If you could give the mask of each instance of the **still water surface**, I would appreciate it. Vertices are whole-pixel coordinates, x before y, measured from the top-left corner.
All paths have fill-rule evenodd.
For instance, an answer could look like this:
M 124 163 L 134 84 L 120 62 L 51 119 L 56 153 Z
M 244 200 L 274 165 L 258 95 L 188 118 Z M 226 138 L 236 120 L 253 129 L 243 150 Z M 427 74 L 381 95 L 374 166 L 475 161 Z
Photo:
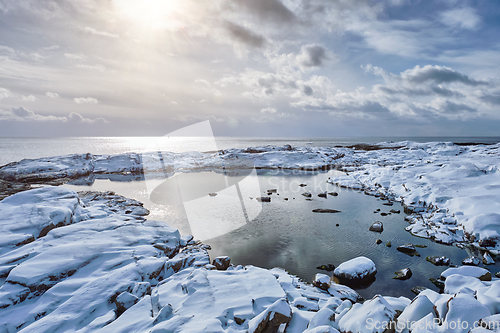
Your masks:
M 326 273 L 315 268 L 323 263 L 336 265 L 358 256 L 366 256 L 374 261 L 378 271 L 375 282 L 367 288 L 358 290 L 363 297 L 369 298 L 376 294 L 414 297 L 410 289 L 415 286 L 423 286 L 438 290 L 428 279 L 432 277 L 437 278 L 445 268 L 435 266 L 425 260 L 428 255 L 448 256 L 455 265 L 469 255 L 466 251 L 453 246 L 447 246 L 413 236 L 403 229 L 409 224 L 404 219 L 403 207 L 397 203 L 392 206 L 383 205 L 384 201 L 357 191 L 342 188 L 326 183 L 327 178 L 338 171 L 319 172 L 259 170 L 257 174 L 247 176 L 258 182 L 261 195 L 267 195 L 268 189 L 277 189 L 277 193 L 270 194 L 271 202 L 263 202 L 261 212 L 253 219 L 249 219 L 238 228 L 220 236 L 203 241 L 211 246 L 211 258 L 221 255 L 230 255 L 233 264 L 252 265 L 268 268 L 281 267 L 309 282 L 317 272 Z M 150 194 L 144 181 L 121 182 L 106 180 L 97 180 L 89 185 L 64 185 L 75 190 L 112 190 L 119 194 L 139 200 L 152 212 L 148 219 L 162 220 L 185 234 L 196 233 L 192 228 L 181 201 L 161 198 L 171 198 L 171 193 L 162 192 Z M 212 173 L 197 173 L 191 175 L 198 181 L 191 183 L 196 192 L 203 192 L 206 200 L 200 201 L 200 210 L 213 211 L 213 207 L 224 207 L 224 195 L 209 197 L 210 185 L 204 184 L 199 179 L 217 177 Z M 412 257 L 397 251 L 396 247 L 407 243 L 420 244 L 428 247 L 418 249 L 421 257 Z M 407 267 L 413 271 L 413 277 L 406 281 L 392 279 L 395 271 Z M 230 209 L 217 209 L 220 218 L 238 219 L 237 213 Z M 384 231 L 378 234 L 367 229 L 376 221 L 383 221 Z M 311 212 L 317 208 L 328 208 L 342 211 L 336 214 Z M 316 195 L 325 191 L 337 192 L 338 196 L 329 196 L 325 199 Z M 402 213 L 383 216 L 374 212 L 378 209 L 382 212 L 388 212 L 393 209 Z M 308 200 L 300 194 L 306 191 L 312 192 L 312 200 Z M 206 223 L 217 223 L 213 216 Z M 175 176 L 165 180 L 166 183 L 174 181 Z M 376 239 L 382 239 L 382 244 L 376 245 Z M 384 245 L 390 240 L 392 247 Z M 298 184 L 308 184 L 304 188 Z M 212 190 L 220 191 L 220 187 Z

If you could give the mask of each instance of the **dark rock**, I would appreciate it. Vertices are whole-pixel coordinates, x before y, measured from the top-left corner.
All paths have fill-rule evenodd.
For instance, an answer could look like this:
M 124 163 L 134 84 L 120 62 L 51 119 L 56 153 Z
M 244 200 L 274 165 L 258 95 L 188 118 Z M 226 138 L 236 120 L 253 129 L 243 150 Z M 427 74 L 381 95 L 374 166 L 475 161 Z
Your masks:
M 415 247 L 420 248 L 427 248 L 427 245 L 416 244 Z
M 317 213 L 339 213 L 342 212 L 337 210 L 331 209 L 326 209 L 320 208 L 318 209 L 313 209 L 312 212 Z
M 337 222 L 336 226 L 338 227 L 339 225 Z
M 412 277 L 412 272 L 410 268 L 406 268 L 395 272 L 396 276 L 392 278 L 395 279 L 403 280 L 407 280 Z
M 428 288 L 421 286 L 416 286 L 412 288 L 411 287 L 411 291 L 415 294 L 417 295 Z
M 479 246 L 484 247 L 495 247 L 496 245 L 496 241 L 494 239 L 490 239 L 486 238 L 487 239 L 482 239 L 478 242 Z
M 271 202 L 271 198 L 269 197 L 257 197 L 256 200 L 260 202 Z
M 324 193 L 320 193 L 319 192 L 318 197 L 327 198 L 327 192 L 322 192 Z
M 380 208 L 375 210 L 378 212 L 380 212 L 381 209 Z
M 500 278 L 500 271 L 495 273 L 495 277 Z
M 383 203 L 383 205 L 388 206 L 393 206 L 393 203 L 387 202 L 389 203 Z
M 477 257 L 474 256 L 470 256 L 470 257 L 463 259 L 462 264 L 464 265 L 475 266 L 479 266 L 481 262 L 481 259 Z
M 396 210 L 392 209 L 391 208 L 390 213 L 399 214 L 400 214 L 400 210 Z
M 333 271 L 335 269 L 335 265 L 331 264 L 324 264 L 326 265 L 322 265 L 315 267 L 318 269 L 328 271 Z
M 328 192 L 329 195 L 334 196 L 338 196 L 338 193 L 336 192 Z
M 383 232 L 383 223 L 379 221 L 378 221 L 374 223 L 369 227 L 369 231 L 379 232 Z
M 216 270 L 225 270 L 229 267 L 230 263 L 230 257 L 226 256 L 219 256 L 221 257 L 217 257 L 214 259 L 212 264 L 218 269 Z
M 390 241 L 386 243 L 387 248 L 388 247 L 392 247 L 392 245 Z
M 406 245 L 399 246 L 398 245 L 397 250 L 403 253 L 407 254 L 411 256 L 420 256 L 420 255 L 416 250 L 414 245 L 412 244 L 404 244 Z
M 379 214 L 382 216 L 386 216 L 390 214 L 383 212 Z
M 445 285 L 443 281 L 433 278 L 429 278 L 430 281 L 437 287 L 442 290 L 444 290 Z
M 304 183 L 298 185 L 301 187 L 304 187 L 308 185 L 306 184 L 302 184 Z
M 313 196 L 312 195 L 310 192 L 305 192 L 301 194 L 303 195 L 302 196 L 309 198 Z
M 377 239 L 376 242 L 376 244 L 381 244 L 382 242 L 382 240 L 381 239 Z
M 209 196 L 213 197 L 217 196 L 217 193 L 213 192 L 212 192 L 208 194 Z
M 267 192 L 270 193 L 277 193 L 277 189 L 268 189 Z
M 437 256 L 427 256 L 426 259 L 426 261 L 430 262 L 436 266 L 449 266 L 450 262 L 450 259 L 444 256 L 439 257 Z
M 288 201 L 288 198 L 284 198 L 285 201 Z

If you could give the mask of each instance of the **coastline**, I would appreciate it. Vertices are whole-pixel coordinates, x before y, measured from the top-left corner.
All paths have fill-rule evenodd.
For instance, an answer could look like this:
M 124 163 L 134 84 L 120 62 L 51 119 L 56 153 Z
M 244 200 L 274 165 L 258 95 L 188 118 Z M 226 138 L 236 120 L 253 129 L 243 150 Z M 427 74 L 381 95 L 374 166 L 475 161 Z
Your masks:
M 446 277 L 442 296 L 427 288 L 414 299 L 377 296 L 363 303 L 350 288 L 330 283 L 322 289 L 302 282 L 281 270 L 267 270 L 251 267 L 232 266 L 226 271 L 213 270 L 205 245 L 181 237 L 174 229 L 144 219 L 145 212 L 140 203 L 112 194 L 82 194 L 56 187 L 46 187 L 21 192 L 0 201 L 0 210 L 16 212 L 11 215 L 5 214 L 4 221 L 26 218 L 35 208 L 52 203 L 29 228 L 36 227 L 36 231 L 25 232 L 26 228 L 13 227 L 13 236 L 2 247 L 2 275 L 7 281 L 0 287 L 1 311 L 16 313 L 25 306 L 30 309 L 22 324 L 6 321 L 3 325 L 34 331 L 41 327 L 64 331 L 60 312 L 65 310 L 63 299 L 69 298 L 76 302 L 76 290 L 90 296 L 87 287 L 55 295 L 54 287 L 72 283 L 79 273 L 89 271 L 86 282 L 104 276 L 90 276 L 97 271 L 104 272 L 100 261 L 93 272 L 87 261 L 102 260 L 102 255 L 94 254 L 76 264 L 72 261 L 60 263 L 59 267 L 42 268 L 44 261 L 40 257 L 51 255 L 55 262 L 62 251 L 46 254 L 52 247 L 68 250 L 66 240 L 75 241 L 79 232 L 89 239 L 102 236 L 102 231 L 110 230 L 111 240 L 124 239 L 111 231 L 110 226 L 125 222 L 133 230 L 129 236 L 136 240 L 127 245 L 101 242 L 100 248 L 130 247 L 143 253 L 136 259 L 123 259 L 122 265 L 134 262 L 127 288 L 122 285 L 113 294 L 94 301 L 99 311 L 80 313 L 72 324 L 92 330 L 104 327 L 110 331 L 153 330 L 178 328 L 185 331 L 196 329 L 200 331 L 225 329 L 256 332 L 272 325 L 287 327 L 286 332 L 380 331 L 374 327 L 361 327 L 355 323 L 393 322 L 399 317 L 412 321 L 440 319 L 442 324 L 433 331 L 443 331 L 442 323 L 462 318 L 469 324 L 500 312 L 500 296 L 492 292 L 500 287 L 500 280 L 480 281 L 477 277 L 457 274 Z M 21 161 L 0 168 L 0 178 L 13 184 L 60 184 L 83 177 L 140 177 L 145 174 L 162 177 L 167 167 L 168 173 L 202 171 L 232 172 L 252 165 L 256 168 L 301 170 L 334 168 L 347 173 L 328 181 L 341 186 L 350 187 L 391 201 L 401 201 L 414 213 L 409 219 L 409 231 L 418 236 L 431 238 L 444 243 L 467 243 L 495 257 L 500 249 L 498 210 L 494 204 L 500 196 L 497 185 L 500 145 L 466 146 L 443 143 L 422 144 L 407 142 L 372 145 L 370 150 L 340 147 L 317 148 L 284 146 L 231 149 L 209 153 L 161 153 L 167 162 L 160 166 L 155 154 L 122 154 L 113 156 L 77 155 Z M 61 298 L 44 311 L 40 310 L 35 315 L 31 307 L 50 297 Z M 38 275 L 42 280 L 32 281 L 29 265 L 43 271 Z M 452 305 L 473 307 L 470 313 L 458 314 Z M 463 193 L 486 190 L 490 196 L 468 196 Z M 147 238 L 158 233 L 163 230 L 162 236 L 152 244 Z M 473 221 L 484 219 L 484 214 L 493 218 L 485 225 Z M 261 294 L 256 295 L 251 283 L 258 283 Z M 202 300 L 202 308 L 190 304 L 196 300 Z M 227 286 L 237 283 L 239 294 Z M 117 296 L 123 295 L 128 302 L 117 302 Z M 463 206 L 463 198 L 467 198 L 467 207 L 459 206 L 457 199 Z M 461 187 L 449 187 L 461 179 Z M 135 285 L 139 281 L 149 283 L 149 295 L 147 285 Z M 116 206 L 125 208 L 114 211 L 108 208 Z M 480 206 L 481 214 L 476 213 L 475 205 Z M 445 170 L 448 178 L 438 177 Z M 438 307 L 437 314 L 428 309 Z M 452 198 L 447 191 L 453 191 L 456 195 Z M 208 302 L 209 294 L 216 302 Z M 72 246 L 87 246 L 77 242 Z M 423 197 L 425 190 L 432 195 Z M 424 184 L 421 175 L 428 177 Z

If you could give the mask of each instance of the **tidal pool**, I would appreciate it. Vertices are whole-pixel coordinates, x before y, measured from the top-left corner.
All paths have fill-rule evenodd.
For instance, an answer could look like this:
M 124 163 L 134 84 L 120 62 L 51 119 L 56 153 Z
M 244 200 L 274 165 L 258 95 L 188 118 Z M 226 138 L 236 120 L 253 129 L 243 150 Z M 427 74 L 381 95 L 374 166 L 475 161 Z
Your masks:
M 403 230 L 408 224 L 404 219 L 403 207 L 398 203 L 388 206 L 384 205 L 385 201 L 358 191 L 342 188 L 326 183 L 327 178 L 338 171 L 319 172 L 275 170 L 238 171 L 227 175 L 212 172 L 182 173 L 166 179 L 126 181 L 115 181 L 131 179 L 115 177 L 113 181 L 107 179 L 98 179 L 85 182 L 78 181 L 65 186 L 77 191 L 88 190 L 109 191 L 141 201 L 152 213 L 146 218 L 164 221 L 184 234 L 201 235 L 204 243 L 211 245 L 211 258 L 222 255 L 230 256 L 234 265 L 253 265 L 266 268 L 281 267 L 309 282 L 316 273 L 333 274 L 316 268 L 323 264 L 338 264 L 358 256 L 365 256 L 373 260 L 377 268 L 376 280 L 370 286 L 356 289 L 364 298 L 372 298 L 375 294 L 414 297 L 410 289 L 415 286 L 422 286 L 437 290 L 428 278 L 437 278 L 446 267 L 438 267 L 426 261 L 427 255 L 446 256 L 457 266 L 469 255 L 467 251 L 456 247 L 435 243 L 427 239 L 418 238 Z M 396 247 L 408 243 L 427 246 L 416 250 L 421 255 L 412 257 L 398 251 Z M 408 281 L 393 280 L 395 270 L 410 268 L 414 274 Z M 380 233 L 369 231 L 369 227 L 376 221 L 383 221 L 384 231 Z M 337 209 L 339 213 L 313 213 L 312 209 Z M 255 196 L 270 196 L 271 202 L 257 202 Z M 339 196 L 327 195 L 326 199 L 317 195 L 326 191 L 337 192 Z M 382 212 L 389 213 L 391 209 L 401 212 L 382 216 Z M 306 198 L 301 194 L 307 191 L 311 193 L 311 198 Z M 382 244 L 376 244 L 376 239 L 382 239 Z M 268 189 L 277 191 L 268 195 Z M 392 247 L 385 246 L 390 240 Z

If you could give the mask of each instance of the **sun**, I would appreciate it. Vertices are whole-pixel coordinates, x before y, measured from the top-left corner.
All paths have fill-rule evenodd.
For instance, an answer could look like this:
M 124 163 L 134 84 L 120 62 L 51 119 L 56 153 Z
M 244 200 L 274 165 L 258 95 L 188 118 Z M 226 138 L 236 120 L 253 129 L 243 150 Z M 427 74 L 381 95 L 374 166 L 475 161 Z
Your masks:
M 175 29 L 179 24 L 178 17 L 178 13 L 182 5 L 182 0 L 115 0 L 116 5 L 120 15 L 124 18 L 131 21 L 136 24 L 140 25 L 142 28 L 159 29 Z

